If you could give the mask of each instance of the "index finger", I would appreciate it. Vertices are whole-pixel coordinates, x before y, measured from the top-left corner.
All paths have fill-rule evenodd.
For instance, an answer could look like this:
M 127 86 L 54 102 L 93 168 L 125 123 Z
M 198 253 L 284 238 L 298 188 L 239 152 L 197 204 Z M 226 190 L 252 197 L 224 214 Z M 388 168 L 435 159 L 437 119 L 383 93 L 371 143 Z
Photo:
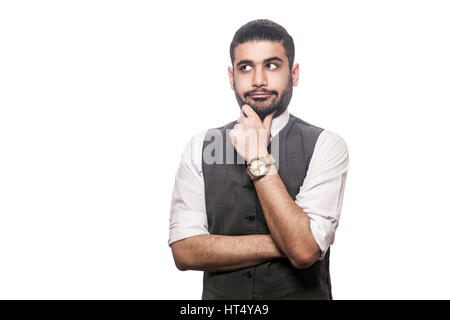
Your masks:
M 259 118 L 255 111 L 248 105 L 246 104 L 242 107 L 242 111 L 245 116 L 250 117 L 257 117 Z

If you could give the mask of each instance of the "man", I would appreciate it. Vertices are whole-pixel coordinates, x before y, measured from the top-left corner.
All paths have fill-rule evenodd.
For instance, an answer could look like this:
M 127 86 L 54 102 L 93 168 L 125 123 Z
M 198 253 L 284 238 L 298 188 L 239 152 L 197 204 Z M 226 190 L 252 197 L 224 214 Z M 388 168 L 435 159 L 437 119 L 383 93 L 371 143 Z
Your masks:
M 206 130 L 191 139 L 184 150 L 175 181 L 172 198 L 169 242 L 176 265 L 181 270 L 204 270 L 202 299 L 332 299 L 329 271 L 329 247 L 334 241 L 334 236 L 339 220 L 348 166 L 348 149 L 342 138 L 333 133 L 307 123 L 289 113 L 287 108 L 292 96 L 293 87 L 298 85 L 299 65 L 293 64 L 295 51 L 292 38 L 283 27 L 269 20 L 255 20 L 244 25 L 236 32 L 230 47 L 232 67 L 228 69 L 229 81 L 241 109 L 240 118 L 219 128 Z

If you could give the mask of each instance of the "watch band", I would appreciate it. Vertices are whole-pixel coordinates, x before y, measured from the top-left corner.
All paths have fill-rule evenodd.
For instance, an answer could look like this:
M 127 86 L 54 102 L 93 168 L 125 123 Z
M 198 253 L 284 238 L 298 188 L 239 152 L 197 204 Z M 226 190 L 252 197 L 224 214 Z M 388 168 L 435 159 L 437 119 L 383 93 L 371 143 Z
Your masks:
M 255 157 L 248 161 L 247 166 L 249 166 L 250 165 L 252 161 L 257 160 L 262 160 L 266 165 L 270 165 L 276 162 L 276 160 L 274 158 L 271 154 L 268 154 L 268 155 L 260 157 Z

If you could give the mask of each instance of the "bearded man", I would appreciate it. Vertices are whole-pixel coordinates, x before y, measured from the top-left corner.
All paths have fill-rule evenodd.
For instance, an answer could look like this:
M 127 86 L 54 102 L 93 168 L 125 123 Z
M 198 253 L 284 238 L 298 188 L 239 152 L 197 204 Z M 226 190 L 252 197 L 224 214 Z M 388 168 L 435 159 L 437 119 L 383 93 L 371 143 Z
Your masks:
M 229 82 L 240 108 L 240 118 L 221 127 L 205 130 L 192 138 L 185 147 L 175 179 L 171 204 L 169 242 L 176 266 L 181 270 L 204 270 L 202 299 L 332 299 L 329 265 L 330 251 L 339 222 L 348 167 L 348 147 L 339 135 L 308 123 L 289 113 L 288 108 L 294 87 L 299 83 L 299 65 L 294 63 L 295 49 L 293 39 L 283 27 L 270 20 L 258 19 L 242 26 L 235 34 L 230 46 L 231 65 L 228 69 Z

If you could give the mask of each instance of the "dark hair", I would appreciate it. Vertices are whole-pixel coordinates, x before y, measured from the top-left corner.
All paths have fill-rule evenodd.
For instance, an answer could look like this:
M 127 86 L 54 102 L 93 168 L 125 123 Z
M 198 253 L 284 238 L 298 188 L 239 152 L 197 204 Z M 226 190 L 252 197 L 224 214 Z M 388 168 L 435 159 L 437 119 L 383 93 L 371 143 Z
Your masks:
M 267 40 L 281 43 L 285 50 L 286 56 L 288 57 L 289 67 L 291 71 L 292 69 L 295 53 L 295 49 L 293 40 L 284 27 L 268 19 L 258 19 L 249 22 L 239 28 L 236 32 L 230 45 L 230 55 L 232 64 L 234 67 L 235 51 L 235 47 L 245 42 L 257 40 Z

